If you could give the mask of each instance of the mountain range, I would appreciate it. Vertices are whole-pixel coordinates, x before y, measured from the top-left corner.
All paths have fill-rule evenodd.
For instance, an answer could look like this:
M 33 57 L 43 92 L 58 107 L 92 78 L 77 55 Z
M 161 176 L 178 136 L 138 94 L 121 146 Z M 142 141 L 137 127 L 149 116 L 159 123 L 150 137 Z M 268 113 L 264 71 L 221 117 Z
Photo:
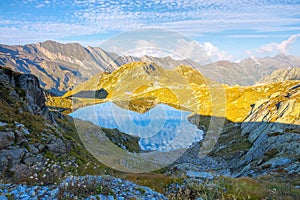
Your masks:
M 294 56 L 278 55 L 274 57 L 256 58 L 248 58 L 239 62 L 219 61 L 205 65 L 193 61 L 188 59 L 182 60 L 178 60 L 168 57 L 159 58 L 145 55 L 141 57 L 125 56 L 120 56 L 114 53 L 109 52 L 97 47 L 84 47 L 77 43 L 67 44 L 63 44 L 52 41 L 46 41 L 35 44 L 8 46 L 10 45 L 0 45 L 0 65 L 8 67 L 15 71 L 23 73 L 30 73 L 36 75 L 39 79 L 42 87 L 46 90 L 56 95 L 61 95 L 75 86 L 87 80 L 97 73 L 102 72 L 110 73 L 122 65 L 128 63 L 135 61 L 140 61 L 153 62 L 164 68 L 174 68 L 180 65 L 188 65 L 198 70 L 205 76 L 215 81 L 230 85 L 251 85 L 280 68 L 300 67 L 300 58 Z
M 42 87 L 48 91 L 58 95 L 62 95 L 66 91 L 74 85 L 86 80 L 96 73 L 103 71 L 112 72 L 119 66 L 128 62 L 134 61 L 134 58 L 130 57 L 123 57 L 121 58 L 117 55 L 113 53 L 109 53 L 99 48 L 86 47 L 86 48 L 77 43 L 67 44 L 62 44 L 50 41 L 34 44 L 10 46 L 6 45 L 0 45 L 0 65 L 5 66 L 22 73 L 30 73 L 36 75 L 39 79 Z

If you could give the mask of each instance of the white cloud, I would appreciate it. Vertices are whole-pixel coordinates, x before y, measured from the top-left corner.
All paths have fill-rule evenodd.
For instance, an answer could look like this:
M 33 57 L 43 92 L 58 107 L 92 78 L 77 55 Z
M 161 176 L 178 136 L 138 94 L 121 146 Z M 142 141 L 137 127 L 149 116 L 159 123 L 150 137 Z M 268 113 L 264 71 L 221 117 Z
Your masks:
M 232 56 L 227 54 L 225 51 L 221 51 L 220 49 L 209 42 L 205 42 L 201 44 L 198 43 L 194 41 L 188 41 L 184 39 L 178 39 L 176 47 L 174 50 L 177 54 L 181 55 L 183 58 L 187 58 L 195 61 L 201 63 L 209 63 L 213 61 L 224 60 L 228 60 L 232 59 Z
M 136 57 L 141 57 L 146 55 L 156 57 L 161 57 L 170 56 L 174 57 L 171 52 L 161 47 L 153 40 L 139 40 L 135 41 L 135 46 L 131 49 L 127 49 L 126 51 L 122 48 L 121 47 L 113 46 L 110 49 L 110 51 L 114 52 L 120 55 L 130 55 Z
M 157 57 L 159 56 L 159 52 L 157 51 L 159 48 L 155 42 L 156 41 L 138 40 L 136 41 L 136 45 L 134 49 L 133 49 L 126 53 L 129 54 L 133 56 L 140 57 L 144 55 L 149 55 Z
M 49 39 L 58 40 L 57 38 L 65 37 L 66 33 L 70 36 L 77 36 L 86 34 L 87 32 L 92 33 L 97 33 L 97 28 L 90 27 L 87 31 L 85 26 L 81 25 L 66 23 L 42 22 L 37 22 L 31 23 L 23 21 L 11 21 L 7 20 L 9 21 L 0 22 L 0 33 L 1 31 L 0 43 L 11 44 L 23 44 L 35 42 L 39 42 L 44 41 Z M 2 26 L 3 23 L 9 26 Z
M 296 35 L 292 35 L 286 40 L 284 40 L 280 43 L 271 43 L 263 45 L 260 47 L 254 50 L 254 53 L 264 55 L 267 54 L 279 54 L 277 53 L 287 54 L 285 55 L 289 54 L 288 49 L 291 45 L 295 43 L 298 37 L 299 39 L 300 35 L 300 34 L 294 34 Z M 250 55 L 253 54 L 253 52 L 250 51 L 246 52 Z
M 144 48 L 158 48 L 157 44 L 153 41 L 143 40 L 137 40 L 136 43 L 136 47 L 137 49 Z
M 268 38 L 271 36 L 264 34 L 231 34 L 233 35 L 228 35 L 225 37 L 232 38 Z M 289 35 L 283 35 L 277 34 L 279 35 L 272 35 L 272 37 L 286 37 Z
M 277 47 L 280 52 L 286 54 L 288 54 L 288 51 L 287 50 L 289 47 L 290 46 L 294 43 L 295 43 L 296 40 L 299 36 L 300 38 L 300 34 L 298 34 L 290 36 L 287 40 L 282 41 L 278 46 L 279 47 Z
M 41 3 L 34 6 L 37 8 L 40 8 L 45 7 L 45 4 Z
M 193 1 L 181 0 L 158 0 L 153 2 L 145 1 L 134 1 L 126 0 L 116 3 L 112 3 L 108 1 L 99 0 L 98 2 L 90 1 L 77 1 L 73 4 L 81 8 L 74 13 L 75 18 L 79 18 L 88 26 L 97 26 L 101 27 L 100 31 L 114 30 L 125 31 L 141 28 L 152 27 L 164 28 L 186 33 L 190 35 L 197 35 L 203 33 L 237 29 L 241 30 L 245 30 L 249 29 L 261 32 L 267 31 L 278 30 L 282 31 L 287 30 L 296 30 L 300 27 L 293 27 L 290 25 L 299 23 L 300 19 L 294 16 L 299 14 L 300 5 L 294 4 L 275 4 L 267 1 L 263 2 L 252 2 L 241 0 L 236 1 L 228 0 L 223 0 L 203 1 L 197 0 Z
M 129 55 L 137 57 L 141 57 L 145 55 L 156 57 L 164 57 L 169 56 L 175 59 L 190 59 L 203 64 L 210 63 L 213 61 L 224 60 L 228 60 L 232 59 L 232 56 L 221 50 L 209 42 L 205 42 L 200 44 L 195 41 L 182 37 L 182 35 L 172 35 L 173 32 L 171 32 L 169 37 L 165 36 L 161 38 L 143 39 L 134 39 L 135 33 L 127 37 L 127 41 L 131 41 L 129 43 L 123 44 L 120 42 L 116 42 L 121 39 L 123 42 L 123 37 L 119 38 L 112 38 L 113 43 L 111 44 L 107 41 L 109 45 L 104 49 L 109 51 L 114 52 L 120 55 Z
M 208 54 L 205 54 L 204 50 L 197 42 L 193 41 L 188 41 L 184 39 L 179 39 L 178 38 L 177 43 L 175 46 L 174 52 L 175 52 L 183 58 L 193 60 L 197 62 L 207 62 L 209 59 L 207 55 Z
M 93 46 L 97 46 L 99 43 L 93 44 L 89 41 L 84 41 L 84 35 L 106 33 L 118 33 L 143 28 L 151 27 L 162 28 L 179 32 L 191 36 L 195 36 L 199 38 L 202 35 L 212 34 L 217 32 L 221 34 L 224 31 L 233 31 L 238 30 L 242 34 L 244 30 L 257 33 L 256 36 L 251 35 L 232 35 L 232 37 L 265 37 L 271 32 L 295 31 L 300 29 L 298 25 L 300 22 L 299 16 L 300 4 L 291 1 L 283 3 L 276 3 L 269 1 L 229 0 L 214 0 L 210 1 L 196 0 L 192 1 L 188 0 L 162 0 L 148 1 L 138 0 L 134 1 L 130 0 L 117 1 L 101 0 L 72 0 L 66 1 L 60 0 L 50 1 L 24 0 L 22 6 L 27 6 L 23 13 L 18 13 L 17 15 L 5 16 L 0 15 L 0 28 L 1 32 L 0 43 L 14 44 L 47 39 L 59 40 L 63 38 L 71 38 L 82 35 L 81 43 L 88 43 Z M 201 48 L 214 60 L 221 59 L 227 59 L 232 57 L 210 43 L 203 43 Z M 66 14 L 62 16 L 60 12 L 55 12 L 40 16 L 33 13 L 35 12 L 24 13 L 32 8 L 42 6 L 56 8 L 60 11 L 64 10 Z M 198 49 L 191 43 L 178 48 L 181 54 L 189 56 L 199 60 L 197 50 Z M 262 46 L 260 51 L 273 51 L 275 48 L 277 51 L 284 52 L 288 49 L 289 43 L 287 43 L 287 47 L 275 43 Z M 16 20 L 15 23 L 5 24 L 6 20 Z M 186 45 L 196 49 L 192 52 L 186 48 Z
M 207 53 L 208 57 L 212 59 L 213 60 L 228 60 L 232 59 L 232 56 L 227 54 L 225 51 L 218 50 L 220 49 L 209 42 L 205 42 L 202 44 L 202 48 L 203 47 L 205 52 Z

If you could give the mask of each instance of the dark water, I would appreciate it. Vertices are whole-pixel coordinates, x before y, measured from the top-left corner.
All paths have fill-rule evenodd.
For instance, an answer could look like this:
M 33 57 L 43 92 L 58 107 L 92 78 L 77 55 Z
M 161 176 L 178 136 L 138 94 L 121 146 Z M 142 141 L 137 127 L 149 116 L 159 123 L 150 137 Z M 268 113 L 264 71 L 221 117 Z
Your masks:
M 193 142 L 200 141 L 203 136 L 203 132 L 194 125 L 188 122 L 187 117 L 191 112 L 188 112 L 175 109 L 167 105 L 162 104 L 158 105 L 147 112 L 142 114 L 132 111 L 123 109 L 110 102 L 106 103 L 83 107 L 70 114 L 70 116 L 84 120 L 86 120 L 105 128 L 116 128 L 120 131 L 131 135 L 140 136 L 139 146 L 144 150 L 148 150 L 169 151 L 190 146 Z

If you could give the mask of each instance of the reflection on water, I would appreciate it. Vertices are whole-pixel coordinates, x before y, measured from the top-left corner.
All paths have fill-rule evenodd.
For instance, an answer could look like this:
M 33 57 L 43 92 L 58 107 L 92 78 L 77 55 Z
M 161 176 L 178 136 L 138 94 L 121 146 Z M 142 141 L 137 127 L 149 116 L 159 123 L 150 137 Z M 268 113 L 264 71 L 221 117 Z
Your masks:
M 110 102 L 106 103 L 89 106 L 81 108 L 70 114 L 70 116 L 84 120 L 86 120 L 105 128 L 116 128 L 120 131 L 131 135 L 140 136 L 139 146 L 144 150 L 148 150 L 169 151 L 181 148 L 185 148 L 189 146 L 193 143 L 201 140 L 204 133 L 195 126 L 188 122 L 187 117 L 190 113 L 190 112 L 181 111 L 173 108 L 167 105 L 161 104 L 156 106 L 147 112 L 142 114 L 132 111 L 123 109 Z

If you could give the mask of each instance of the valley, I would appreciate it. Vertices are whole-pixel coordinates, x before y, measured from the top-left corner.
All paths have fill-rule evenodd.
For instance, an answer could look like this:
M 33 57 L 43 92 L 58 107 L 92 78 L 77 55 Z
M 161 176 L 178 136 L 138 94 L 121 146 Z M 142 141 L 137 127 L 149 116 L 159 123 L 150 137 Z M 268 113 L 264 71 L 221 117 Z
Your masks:
M 0 132 L 1 178 L 6 184 L 0 185 L 1 194 L 20 198 L 20 190 L 32 191 L 30 184 L 37 185 L 35 190 L 47 191 L 40 196 L 63 199 L 75 196 L 92 198 L 97 195 L 101 198 L 113 198 L 117 197 L 169 199 L 193 199 L 197 197 L 233 199 L 243 199 L 245 194 L 253 199 L 278 196 L 282 198 L 297 199 L 299 195 L 300 151 L 300 89 L 299 71 L 297 67 L 276 70 L 269 76 L 262 79 L 253 85 L 243 86 L 220 83 L 211 76 L 206 76 L 197 69 L 187 65 L 165 68 L 154 62 L 137 61 L 117 66 L 109 72 L 104 70 L 94 74 L 91 78 L 79 84 L 69 85 L 67 92 L 60 96 L 55 95 L 45 90 L 55 82 L 46 83 L 44 77 L 16 72 L 6 67 L 0 68 L 1 90 Z M 101 185 L 97 193 L 91 182 Z M 14 188 L 10 183 L 24 184 Z M 63 92 L 66 88 L 56 89 L 55 91 Z M 86 185 L 86 189 L 81 188 L 82 183 Z M 64 86 L 65 81 L 57 80 Z M 31 194 L 26 194 L 29 199 Z

